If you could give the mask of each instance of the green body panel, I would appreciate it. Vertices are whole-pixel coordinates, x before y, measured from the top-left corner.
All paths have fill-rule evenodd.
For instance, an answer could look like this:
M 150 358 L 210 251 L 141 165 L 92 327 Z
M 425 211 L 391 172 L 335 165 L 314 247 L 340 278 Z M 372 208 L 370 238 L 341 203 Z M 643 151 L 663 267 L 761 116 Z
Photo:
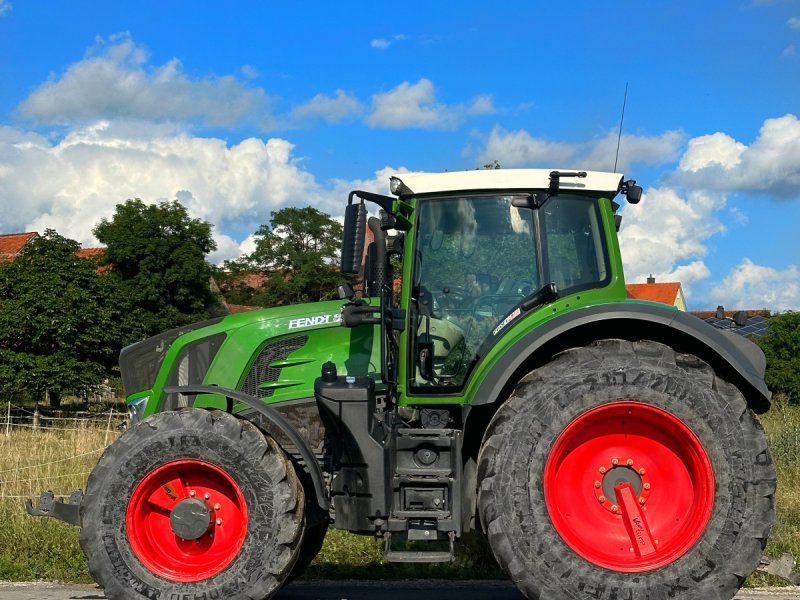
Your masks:
M 131 395 L 129 403 L 144 396 L 150 397 L 143 415 L 145 417 L 158 411 L 164 388 L 183 348 L 195 341 L 224 332 L 226 337 L 210 366 L 203 383 L 237 390 L 265 344 L 284 338 L 293 338 L 299 335 L 307 336 L 308 342 L 283 360 L 273 361 L 270 366 L 281 368 L 278 381 L 270 385 L 274 393 L 263 401 L 271 404 L 313 396 L 313 381 L 319 376 L 322 364 L 328 360 L 336 364 L 339 374 L 380 377 L 379 333 L 376 327 L 366 326 L 350 329 L 340 326 L 342 300 L 264 309 L 228 316 L 217 323 L 185 334 L 176 339 L 167 352 L 152 389 Z M 195 406 L 224 408 L 222 399 L 216 396 L 198 396 Z

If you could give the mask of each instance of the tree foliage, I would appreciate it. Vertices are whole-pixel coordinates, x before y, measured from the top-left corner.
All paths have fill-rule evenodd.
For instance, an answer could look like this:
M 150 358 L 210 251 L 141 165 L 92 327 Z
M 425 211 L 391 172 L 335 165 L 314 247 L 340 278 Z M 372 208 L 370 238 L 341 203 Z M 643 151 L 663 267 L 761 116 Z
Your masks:
M 342 281 L 338 269 L 342 226 L 328 215 L 312 207 L 298 208 L 291 207 L 272 212 L 270 224 L 261 225 L 256 233 L 256 249 L 249 255 L 225 265 L 232 275 L 227 278 L 226 292 L 232 301 L 231 291 L 239 302 L 266 306 L 284 305 L 317 301 L 335 297 L 336 287 Z M 266 280 L 261 288 L 247 295 L 239 285 L 237 294 L 236 283 L 243 273 L 255 271 L 265 274 Z
M 129 307 L 118 281 L 97 271 L 97 262 L 78 257 L 79 244 L 48 229 L 43 236 L 32 239 L 14 261 L 0 266 L 0 391 L 24 391 L 37 395 L 47 390 L 57 399 L 61 393 L 75 393 L 85 386 L 99 383 L 115 369 L 119 348 L 135 334 L 126 316 Z
M 98 240 L 107 246 L 104 263 L 111 265 L 114 276 L 119 279 L 146 334 L 153 334 L 166 329 L 205 318 L 215 301 L 209 286 L 211 267 L 206 261 L 206 255 L 216 247 L 211 235 L 211 225 L 198 219 L 191 219 L 185 208 L 177 201 L 148 205 L 138 198 L 116 205 L 116 211 L 111 220 L 103 219 L 93 230 Z
M 767 384 L 773 391 L 786 394 L 790 402 L 800 405 L 800 312 L 788 312 L 771 317 L 769 321 L 769 334 L 757 340 L 767 359 L 767 366 L 765 378 Z

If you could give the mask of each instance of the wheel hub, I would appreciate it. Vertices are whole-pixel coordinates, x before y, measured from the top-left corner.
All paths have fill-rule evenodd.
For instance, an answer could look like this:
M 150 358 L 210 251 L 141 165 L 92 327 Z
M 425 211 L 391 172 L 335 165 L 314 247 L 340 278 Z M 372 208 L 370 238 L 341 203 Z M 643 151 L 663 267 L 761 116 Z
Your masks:
M 181 501 L 174 507 L 170 514 L 170 525 L 173 532 L 180 538 L 186 540 L 195 540 L 201 538 L 209 528 L 211 523 L 211 515 L 209 509 L 204 502 L 198 499 L 190 498 Z
M 649 477 L 645 468 L 638 465 L 633 458 L 628 458 L 624 463 L 615 457 L 609 460 L 597 470 L 597 479 L 593 482 L 594 493 L 600 505 L 605 509 L 616 514 L 622 501 L 620 497 L 618 485 L 630 484 L 632 492 L 640 505 L 644 507 L 649 497 L 652 486 Z
M 616 497 L 616 486 L 626 483 L 630 483 L 633 489 L 634 493 L 638 495 L 642 490 L 643 486 L 641 477 L 631 468 L 627 467 L 617 466 L 607 471 L 603 477 L 601 489 L 603 490 L 604 495 L 619 505 L 619 501 Z

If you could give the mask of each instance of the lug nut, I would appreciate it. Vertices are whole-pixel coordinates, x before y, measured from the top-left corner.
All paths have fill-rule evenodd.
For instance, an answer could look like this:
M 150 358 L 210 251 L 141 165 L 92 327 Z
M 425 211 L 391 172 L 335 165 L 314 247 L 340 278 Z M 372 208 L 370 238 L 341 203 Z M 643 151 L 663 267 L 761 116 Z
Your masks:
M 215 511 L 219 511 L 221 507 L 222 506 L 218 503 L 214 505 L 214 509 Z
M 627 459 L 626 463 L 628 466 L 632 466 L 634 463 L 633 459 L 629 458 L 630 459 Z
M 606 501 L 606 497 L 602 495 L 598 497 L 598 501 L 601 503 L 604 503 Z
M 191 497 L 195 497 L 196 493 L 195 490 L 191 490 L 189 493 L 189 494 Z
M 216 525 L 218 526 L 222 525 L 223 522 L 222 519 L 217 519 L 216 521 Z
M 639 503 L 643 505 L 645 502 L 645 498 L 641 497 L 639 499 Z
M 616 505 L 612 505 L 611 508 L 611 512 L 616 513 L 618 510 L 618 506 Z
M 207 491 L 204 495 L 204 497 L 207 501 L 210 497 L 210 495 Z
M 613 458 L 611 462 L 613 464 L 611 465 L 617 466 L 619 461 L 618 460 L 617 458 Z
M 600 488 L 601 486 L 601 482 L 599 481 L 595 481 L 594 483 L 594 487 L 596 488 Z
M 601 474 L 605 474 L 607 471 L 608 470 L 604 467 L 600 467 L 599 471 Z
M 638 472 L 640 476 L 641 475 L 645 475 L 645 470 L 644 468 L 640 468 Z
M 643 486 L 645 490 L 650 490 L 651 485 L 648 483 L 644 483 L 644 486 Z

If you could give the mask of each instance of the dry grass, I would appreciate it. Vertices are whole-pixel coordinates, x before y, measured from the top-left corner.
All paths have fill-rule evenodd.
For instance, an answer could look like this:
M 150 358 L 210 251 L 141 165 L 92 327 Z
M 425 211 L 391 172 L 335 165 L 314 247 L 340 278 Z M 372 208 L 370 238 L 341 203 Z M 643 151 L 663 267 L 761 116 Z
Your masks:
M 16 429 L 8 437 L 0 427 L 0 579 L 19 580 L 41 579 L 81 582 L 90 580 L 77 540 L 77 529 L 50 519 L 29 518 L 23 508 L 24 497 L 36 497 L 42 490 L 51 489 L 58 493 L 68 493 L 83 486 L 108 437 L 109 444 L 116 437 L 116 433 L 107 434 L 105 428 L 86 428 L 76 431 L 46 432 Z M 382 544 L 377 540 L 331 530 L 322 551 L 309 570 L 308 576 L 339 578 L 347 577 L 370 578 L 409 577 L 468 578 L 501 576 L 482 537 L 469 536 L 461 542 L 456 562 L 443 565 L 383 565 L 382 560 Z M 761 418 L 769 437 L 771 450 L 778 469 L 778 521 L 768 547 L 768 554 L 775 556 L 788 551 L 800 557 L 800 407 L 789 407 L 777 397 L 773 410 Z M 761 585 L 780 582 L 759 576 L 750 579 L 749 583 Z
M 106 442 L 111 443 L 118 435 L 97 427 L 81 427 L 71 422 L 72 430 L 57 430 L 46 432 L 29 429 L 13 430 L 10 435 L 0 430 L 0 579 L 22 580 L 47 579 L 74 581 L 90 581 L 89 575 L 77 542 L 77 529 L 51 519 L 35 519 L 28 516 L 24 509 L 24 498 L 37 498 L 41 491 L 51 489 L 55 492 L 67 494 L 75 489 L 84 488 L 89 473 L 96 462 Z

